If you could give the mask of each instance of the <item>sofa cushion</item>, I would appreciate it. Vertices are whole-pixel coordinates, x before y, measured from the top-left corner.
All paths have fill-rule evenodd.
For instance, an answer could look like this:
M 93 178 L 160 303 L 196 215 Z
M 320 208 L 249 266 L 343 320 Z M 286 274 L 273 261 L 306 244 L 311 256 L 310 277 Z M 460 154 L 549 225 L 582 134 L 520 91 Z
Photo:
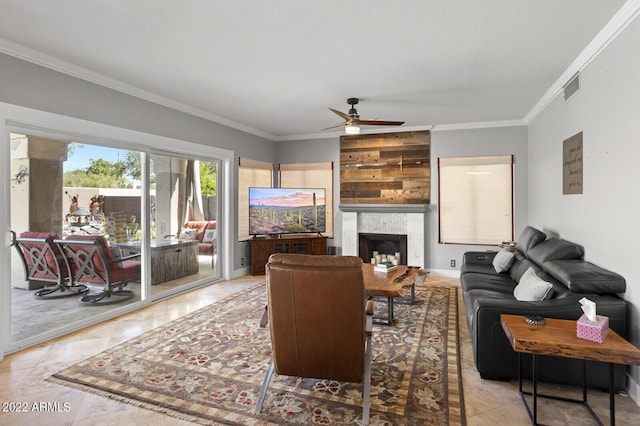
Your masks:
M 535 246 L 546 239 L 546 234 L 539 230 L 528 225 L 523 231 L 520 236 L 517 242 L 517 249 L 526 255 L 528 255 L 528 251 Z
M 548 300 L 553 295 L 553 285 L 550 283 L 537 276 L 533 269 L 534 268 L 529 268 L 522 276 L 517 286 L 514 288 L 513 293 L 514 297 L 519 301 L 537 301 Z
M 525 257 L 522 253 L 516 251 L 515 256 L 515 260 L 510 269 L 509 270 L 509 275 L 516 283 L 519 282 L 522 276 L 529 268 L 533 268 L 536 273 L 543 269 L 530 260 Z
M 527 257 L 540 265 L 548 261 L 567 259 L 581 259 L 584 254 L 584 249 L 580 246 L 573 243 L 555 238 L 550 238 L 531 248 L 527 253 Z
M 494 268 L 492 264 L 483 264 L 463 263 L 460 269 L 461 273 L 459 274 L 462 276 L 467 273 L 479 273 L 493 275 L 502 275 L 497 273 Z
M 543 266 L 546 271 L 567 287 L 574 293 L 594 293 L 598 294 L 615 293 L 624 293 L 626 290 L 626 281 L 622 276 L 616 273 L 605 269 L 583 260 L 557 260 L 545 262 Z
M 214 254 L 214 244 L 210 242 L 211 243 L 198 243 L 198 254 L 200 255 L 204 255 L 209 256 Z
M 461 287 L 465 292 L 476 289 L 481 289 L 494 291 L 502 293 L 511 294 L 516 284 L 507 274 L 498 274 L 468 273 L 461 277 Z
M 515 259 L 515 253 L 505 248 L 499 251 L 494 258 L 492 264 L 496 272 L 501 273 L 507 271 L 510 267 Z

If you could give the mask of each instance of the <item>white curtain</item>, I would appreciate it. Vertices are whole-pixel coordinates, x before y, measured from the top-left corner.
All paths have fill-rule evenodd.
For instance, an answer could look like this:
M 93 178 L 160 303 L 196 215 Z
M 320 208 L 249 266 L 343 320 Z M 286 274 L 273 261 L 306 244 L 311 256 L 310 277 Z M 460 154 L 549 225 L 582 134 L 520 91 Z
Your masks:
M 184 218 L 183 223 L 192 220 L 204 220 L 200 180 L 199 164 L 199 160 L 188 160 L 185 178 L 185 201 Z

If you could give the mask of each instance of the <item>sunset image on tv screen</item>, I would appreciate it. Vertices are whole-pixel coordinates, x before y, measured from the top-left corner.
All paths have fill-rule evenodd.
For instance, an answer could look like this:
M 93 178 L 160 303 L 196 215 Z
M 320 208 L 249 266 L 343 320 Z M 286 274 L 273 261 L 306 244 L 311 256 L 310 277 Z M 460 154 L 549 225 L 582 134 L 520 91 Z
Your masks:
M 326 231 L 325 194 L 325 188 L 249 188 L 249 230 L 251 235 L 265 235 L 299 233 L 320 233 Z

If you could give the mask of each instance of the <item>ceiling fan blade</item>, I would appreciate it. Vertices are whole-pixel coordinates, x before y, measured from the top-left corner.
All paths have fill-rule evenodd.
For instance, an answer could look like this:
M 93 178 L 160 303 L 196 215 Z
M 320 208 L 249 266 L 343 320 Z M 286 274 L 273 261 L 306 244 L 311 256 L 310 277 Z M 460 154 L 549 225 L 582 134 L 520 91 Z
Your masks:
M 335 128 L 345 126 L 349 124 L 348 122 L 343 122 L 345 123 L 342 123 L 332 126 L 322 129 L 322 130 L 326 130 Z
M 375 120 L 360 120 L 360 124 L 363 125 L 376 125 L 391 126 L 395 126 L 404 124 L 404 121 L 395 121 Z
M 329 108 L 331 111 L 338 115 L 342 118 L 347 122 L 351 121 L 352 119 L 352 117 L 340 111 L 330 108 Z

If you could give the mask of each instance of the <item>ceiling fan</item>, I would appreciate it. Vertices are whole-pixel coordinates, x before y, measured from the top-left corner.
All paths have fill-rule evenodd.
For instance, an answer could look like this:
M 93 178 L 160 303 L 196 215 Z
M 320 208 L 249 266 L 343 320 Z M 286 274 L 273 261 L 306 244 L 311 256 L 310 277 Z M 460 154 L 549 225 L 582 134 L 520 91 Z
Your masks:
M 323 129 L 325 130 L 342 126 L 345 126 L 345 132 L 348 134 L 356 134 L 360 133 L 360 125 L 396 126 L 404 124 L 404 121 L 371 120 L 361 120 L 357 111 L 354 106 L 359 103 L 359 98 L 348 98 L 347 102 L 351 107 L 347 114 L 329 107 L 330 110 L 345 120 L 343 123 Z

